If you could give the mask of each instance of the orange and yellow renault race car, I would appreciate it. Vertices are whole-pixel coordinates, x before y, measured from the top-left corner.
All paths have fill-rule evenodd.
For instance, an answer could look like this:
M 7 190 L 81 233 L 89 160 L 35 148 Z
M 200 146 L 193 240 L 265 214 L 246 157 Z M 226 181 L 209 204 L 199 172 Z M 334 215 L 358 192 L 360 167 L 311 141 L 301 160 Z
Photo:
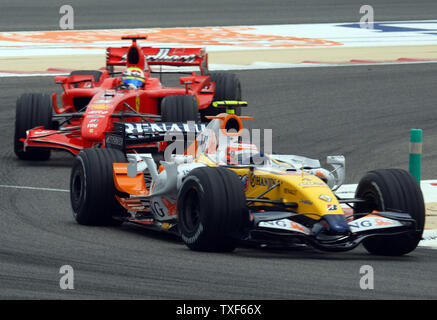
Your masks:
M 130 222 L 178 233 L 190 249 L 205 251 L 231 251 L 244 242 L 266 245 L 306 244 L 324 251 L 342 251 L 351 250 L 361 243 L 370 253 L 386 255 L 403 255 L 415 249 L 423 233 L 425 214 L 423 197 L 418 184 L 408 172 L 400 169 L 386 169 L 370 171 L 359 182 L 354 199 L 341 199 L 334 192 L 344 181 L 344 156 L 328 156 L 327 161 L 334 169 L 330 171 L 321 167 L 318 160 L 292 155 L 264 154 L 253 144 L 242 141 L 244 131 L 241 119 L 250 119 L 233 114 L 234 106 L 242 106 L 245 102 L 229 101 L 221 103 L 228 107 L 227 112 L 211 117 L 209 124 L 179 123 L 119 123 L 118 130 L 107 136 L 107 149 L 94 148 L 81 151 L 75 159 L 71 175 L 71 201 L 74 217 L 79 224 L 89 225 L 116 224 Z M 126 153 L 128 145 L 161 140 L 173 140 L 179 134 L 189 147 L 182 154 L 167 147 L 165 160 L 157 164 L 152 154 Z M 353 207 L 353 214 L 345 214 L 345 206 Z

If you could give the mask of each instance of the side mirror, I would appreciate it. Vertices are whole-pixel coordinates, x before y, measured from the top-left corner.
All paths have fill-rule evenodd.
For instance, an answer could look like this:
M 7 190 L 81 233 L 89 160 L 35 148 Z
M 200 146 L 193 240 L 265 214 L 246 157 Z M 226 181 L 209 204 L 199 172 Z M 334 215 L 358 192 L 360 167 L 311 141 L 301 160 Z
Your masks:
M 64 84 L 68 78 L 67 76 L 55 76 L 55 80 L 54 78 L 56 84 Z
M 331 165 L 334 170 L 330 172 L 336 174 L 336 181 L 335 186 L 331 189 L 334 191 L 338 189 L 344 182 L 345 178 L 345 157 L 341 155 L 336 155 L 338 156 L 328 156 L 327 159 L 327 164 Z

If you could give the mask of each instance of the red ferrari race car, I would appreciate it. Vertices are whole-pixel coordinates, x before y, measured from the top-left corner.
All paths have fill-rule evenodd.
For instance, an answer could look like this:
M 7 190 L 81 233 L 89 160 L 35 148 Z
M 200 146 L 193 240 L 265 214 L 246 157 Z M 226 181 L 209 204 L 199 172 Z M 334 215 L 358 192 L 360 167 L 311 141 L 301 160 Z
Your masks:
M 62 85 L 61 106 L 57 104 L 57 94 L 25 93 L 17 99 L 14 142 L 14 150 L 18 158 L 25 160 L 48 160 L 52 149 L 64 150 L 76 155 L 83 149 L 93 147 L 105 147 L 105 133 L 113 131 L 113 122 L 137 122 L 141 121 L 180 122 L 206 120 L 205 116 L 214 115 L 221 111 L 212 107 L 212 102 L 219 100 L 241 100 L 241 87 L 239 79 L 232 73 L 208 72 L 208 56 L 203 48 L 166 48 L 140 47 L 136 41 L 147 37 L 134 35 L 122 37 L 123 40 L 132 40 L 130 47 L 108 47 L 106 55 L 106 67 L 99 70 L 78 70 L 71 72 L 69 76 L 56 76 L 55 83 Z M 161 82 L 160 77 L 151 77 L 153 65 L 164 66 L 187 67 L 200 67 L 200 75 L 190 71 L 179 79 L 181 86 L 175 88 L 165 87 Z M 136 149 L 141 148 L 163 151 L 164 143 L 156 143 L 140 146 L 132 146 Z M 115 72 L 115 68 L 124 67 L 124 72 Z

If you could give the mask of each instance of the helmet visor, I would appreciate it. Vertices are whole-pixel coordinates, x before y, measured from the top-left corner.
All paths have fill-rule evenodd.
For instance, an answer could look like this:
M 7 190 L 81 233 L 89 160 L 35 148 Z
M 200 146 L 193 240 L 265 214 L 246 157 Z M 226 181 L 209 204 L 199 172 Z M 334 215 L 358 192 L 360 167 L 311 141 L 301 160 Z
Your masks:
M 128 85 L 133 85 L 138 88 L 142 86 L 144 83 L 144 79 L 133 77 L 123 77 L 123 84 Z

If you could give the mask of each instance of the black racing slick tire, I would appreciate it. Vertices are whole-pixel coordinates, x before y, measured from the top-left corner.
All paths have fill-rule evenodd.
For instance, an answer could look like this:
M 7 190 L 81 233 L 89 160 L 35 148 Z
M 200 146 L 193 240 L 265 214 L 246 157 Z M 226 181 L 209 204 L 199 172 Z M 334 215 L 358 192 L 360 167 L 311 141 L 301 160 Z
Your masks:
M 240 81 L 236 75 L 232 73 L 216 72 L 210 72 L 210 80 L 215 83 L 215 93 L 213 98 L 213 102 L 216 101 L 233 100 L 240 101 L 242 98 L 242 94 L 241 85 Z M 211 103 L 207 108 L 201 110 L 202 121 L 206 122 L 210 121 L 204 117 L 208 116 L 214 116 L 220 113 L 224 112 L 224 109 L 218 108 L 213 107 Z M 241 108 L 236 108 L 235 112 L 237 115 L 241 115 Z
M 178 225 L 181 236 L 185 244 L 191 249 L 197 251 L 220 252 L 230 252 L 235 249 L 241 236 L 242 230 L 248 220 L 248 214 L 245 195 L 242 184 L 237 174 L 231 170 L 219 167 L 201 167 L 193 170 L 187 175 L 179 192 L 178 197 Z
M 22 95 L 17 99 L 16 104 L 15 132 L 14 137 L 14 151 L 18 158 L 24 160 L 47 160 L 50 158 L 51 150 L 49 149 L 37 147 L 31 147 L 24 149 L 24 144 L 22 140 L 27 136 L 26 131 L 43 125 L 44 129 L 52 129 L 52 107 L 51 96 L 47 94 L 33 93 L 27 93 Z
M 122 223 L 121 218 L 126 215 L 126 211 L 118 202 L 115 197 L 116 193 L 113 178 L 113 171 L 112 164 L 128 162 L 125 156 L 121 151 L 114 149 L 109 149 L 91 148 L 82 150 L 74 159 L 70 178 L 70 199 L 73 212 L 73 216 L 78 223 L 84 225 L 109 225 L 116 226 Z
M 161 103 L 161 116 L 162 122 L 185 122 L 190 121 L 199 122 L 199 114 L 198 103 L 195 97 L 191 95 L 172 95 L 164 97 Z
M 379 255 L 394 256 L 398 256 L 406 254 L 414 250 L 417 246 L 422 237 L 425 223 L 425 207 L 422 192 L 419 185 L 413 176 L 407 171 L 400 169 L 379 169 L 367 173 L 359 182 L 356 192 L 355 197 L 367 200 L 366 202 L 355 204 L 354 211 L 354 215 L 358 215 L 361 213 L 368 213 L 374 210 L 381 211 L 400 211 L 409 213 L 412 218 L 416 221 L 416 229 L 406 234 L 369 237 L 363 241 L 363 245 L 369 253 Z

